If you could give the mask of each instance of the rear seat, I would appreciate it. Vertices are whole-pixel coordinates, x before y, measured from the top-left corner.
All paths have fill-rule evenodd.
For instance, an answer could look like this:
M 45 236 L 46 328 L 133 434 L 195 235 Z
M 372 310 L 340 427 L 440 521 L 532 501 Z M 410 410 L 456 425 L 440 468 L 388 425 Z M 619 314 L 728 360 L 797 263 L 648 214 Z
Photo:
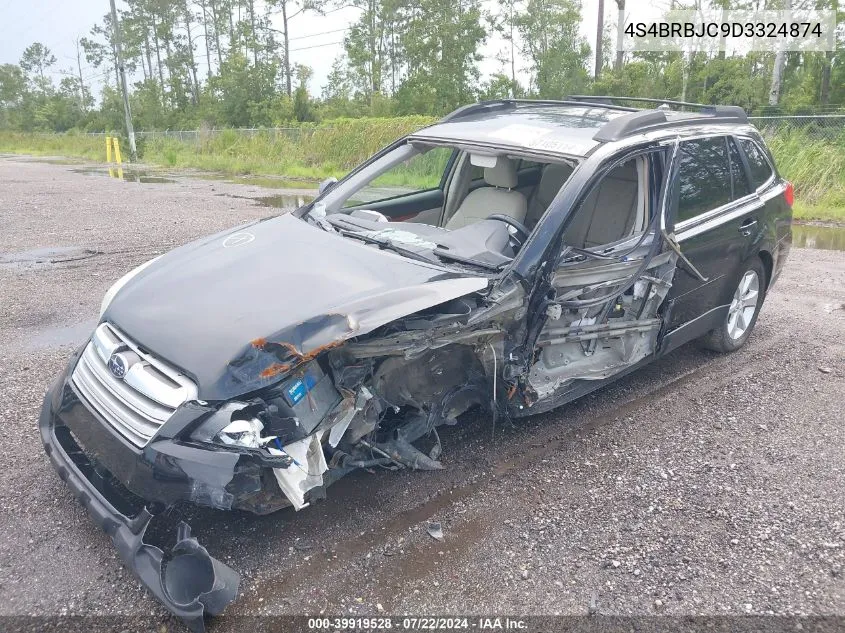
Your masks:
M 533 229 L 563 185 L 572 173 L 573 167 L 567 164 L 550 163 L 543 170 L 540 181 L 532 195 L 529 201 L 528 211 L 525 220 L 526 227 Z
M 635 158 L 617 167 L 604 178 L 590 193 L 565 233 L 563 239 L 564 243 L 576 247 L 587 248 L 618 241 L 633 233 L 640 201 L 637 168 Z

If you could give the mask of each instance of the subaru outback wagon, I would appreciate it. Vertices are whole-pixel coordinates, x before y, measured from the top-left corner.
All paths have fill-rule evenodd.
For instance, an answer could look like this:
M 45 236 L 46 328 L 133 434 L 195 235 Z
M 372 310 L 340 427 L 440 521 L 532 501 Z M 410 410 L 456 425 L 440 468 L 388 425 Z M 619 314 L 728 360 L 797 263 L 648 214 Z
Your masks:
M 564 101 L 493 101 L 467 106 L 387 147 L 341 180 L 324 182 L 315 200 L 299 209 L 192 242 L 139 266 L 115 283 L 103 300 L 98 327 L 47 392 L 39 422 L 44 446 L 57 470 L 115 544 L 123 560 L 157 598 L 195 630 L 203 630 L 203 613 L 218 614 L 237 594 L 238 574 L 208 554 L 182 523 L 175 548 L 167 553 L 143 540 L 151 516 L 174 504 L 186 503 L 264 514 L 289 506 L 299 510 L 324 497 L 327 486 L 353 470 L 376 466 L 415 469 L 441 469 L 438 425 L 454 425 L 469 408 L 486 409 L 494 420 L 525 416 L 563 405 L 693 340 L 722 353 L 737 350 L 749 339 L 766 295 L 780 273 L 791 243 L 792 186 L 780 177 L 764 142 L 741 108 L 604 97 L 574 97 Z M 646 102 L 646 110 L 619 105 Z

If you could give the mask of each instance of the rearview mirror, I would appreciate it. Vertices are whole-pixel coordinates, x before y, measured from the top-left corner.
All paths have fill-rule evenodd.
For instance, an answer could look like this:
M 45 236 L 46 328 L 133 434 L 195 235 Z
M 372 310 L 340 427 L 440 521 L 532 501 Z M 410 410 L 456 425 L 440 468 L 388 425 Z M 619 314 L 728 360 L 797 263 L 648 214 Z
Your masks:
M 321 182 L 318 190 L 319 194 L 323 194 L 323 193 L 331 188 L 338 182 L 337 178 L 333 177 L 329 177 Z

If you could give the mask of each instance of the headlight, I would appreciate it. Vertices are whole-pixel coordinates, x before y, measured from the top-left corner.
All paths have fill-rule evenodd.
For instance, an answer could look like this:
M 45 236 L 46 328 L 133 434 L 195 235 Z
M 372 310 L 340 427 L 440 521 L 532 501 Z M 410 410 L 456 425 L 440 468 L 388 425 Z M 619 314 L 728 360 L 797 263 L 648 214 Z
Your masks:
M 231 446 L 238 446 L 250 448 L 259 448 L 261 440 L 260 434 L 263 429 L 263 424 L 258 420 L 254 418 L 249 420 L 239 420 L 233 421 L 216 434 L 214 441 L 221 444 Z
M 162 256 L 160 255 L 140 265 L 127 273 L 115 282 L 106 292 L 101 303 L 100 312 L 100 317 L 101 317 L 119 290 L 129 282 L 134 277 L 156 261 Z

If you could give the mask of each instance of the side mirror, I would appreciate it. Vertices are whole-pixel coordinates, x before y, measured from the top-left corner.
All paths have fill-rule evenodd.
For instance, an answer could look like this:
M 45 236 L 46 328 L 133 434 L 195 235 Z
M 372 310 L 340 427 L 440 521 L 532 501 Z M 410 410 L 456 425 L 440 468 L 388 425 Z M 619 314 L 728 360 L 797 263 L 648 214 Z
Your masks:
M 338 182 L 337 178 L 333 177 L 329 177 L 321 182 L 318 191 L 320 195 L 327 191 L 331 188 Z

